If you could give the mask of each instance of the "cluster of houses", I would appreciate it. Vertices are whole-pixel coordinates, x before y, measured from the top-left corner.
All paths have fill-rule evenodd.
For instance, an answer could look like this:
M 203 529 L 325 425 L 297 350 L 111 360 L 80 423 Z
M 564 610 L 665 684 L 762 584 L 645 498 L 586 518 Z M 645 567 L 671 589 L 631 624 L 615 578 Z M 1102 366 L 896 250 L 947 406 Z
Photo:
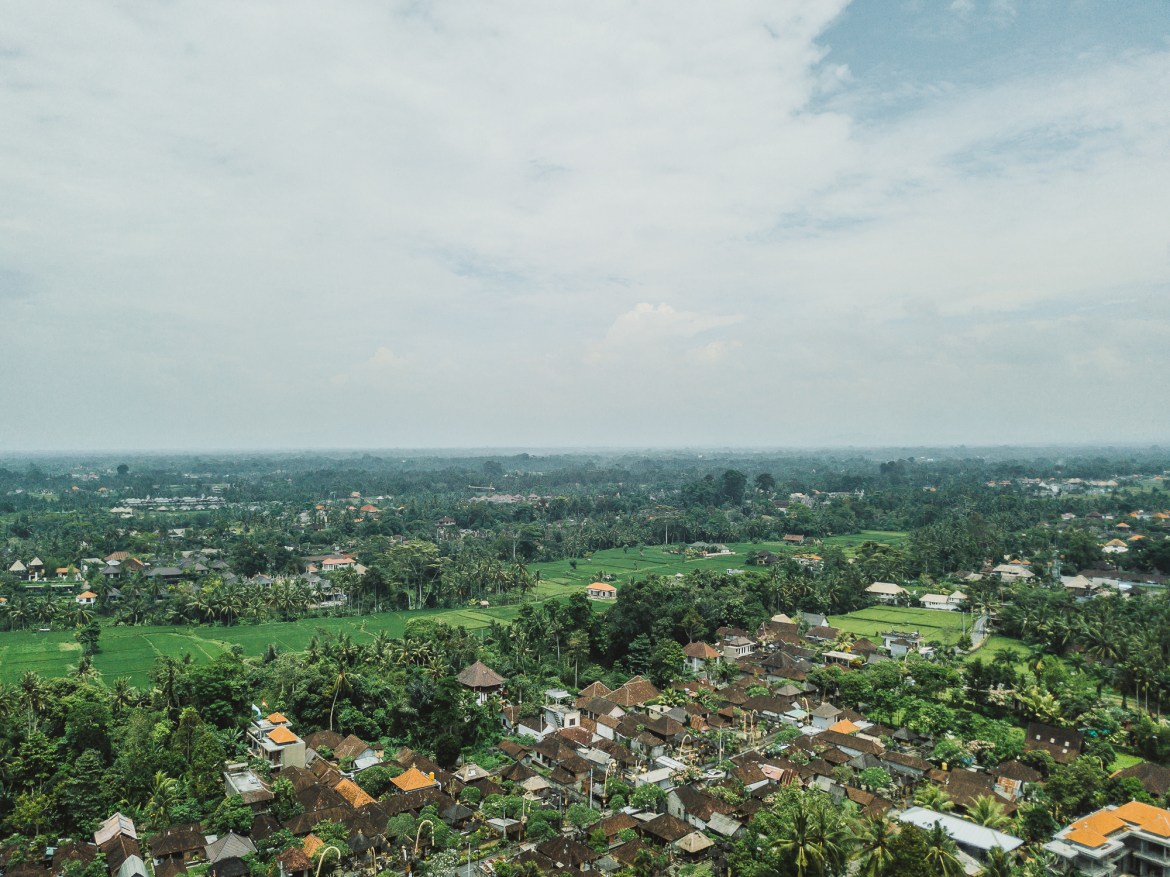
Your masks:
M 8 574 L 21 583 L 26 594 L 72 596 L 78 605 L 93 606 L 100 599 L 114 603 L 122 599 L 126 581 L 136 578 L 166 585 L 176 585 L 183 582 L 196 583 L 213 574 L 226 584 L 245 582 L 252 585 L 271 586 L 282 578 L 261 574 L 244 579 L 233 571 L 219 549 L 184 550 L 174 557 L 163 561 L 145 561 L 126 551 L 115 551 L 103 557 L 85 557 L 76 564 L 49 571 L 39 557 L 26 562 L 18 559 L 7 567 Z M 328 554 L 314 555 L 304 558 L 305 572 L 291 578 L 307 586 L 317 609 L 346 605 L 349 596 L 329 575 L 340 570 L 352 570 L 360 576 L 367 571 L 350 553 L 335 551 Z M 95 581 L 95 575 L 100 578 L 102 595 L 88 588 L 87 583 Z
M 450 771 L 410 748 L 390 753 L 357 737 L 324 730 L 300 736 L 288 716 L 256 710 L 246 732 L 251 761 L 224 765 L 224 795 L 239 798 L 252 811 L 249 829 L 216 836 L 196 824 L 176 824 L 141 839 L 132 820 L 116 812 L 87 840 L 63 842 L 36 861 L 1 867 L 6 877 L 62 877 L 68 861 L 88 862 L 104 852 L 111 877 L 177 877 L 196 869 L 213 877 L 245 877 L 258 844 L 283 828 L 299 841 L 276 858 L 281 877 L 309 877 L 326 843 L 313 832 L 322 821 L 343 825 L 347 839 L 337 852 L 350 871 L 384 867 L 401 855 L 386 827 L 397 815 L 433 813 L 454 831 L 498 837 L 497 857 L 530 864 L 541 874 L 614 873 L 649 851 L 678 864 L 720 859 L 727 842 L 741 836 L 772 793 L 790 785 L 816 790 L 871 816 L 879 814 L 928 829 L 937 824 L 954 839 L 971 874 L 995 848 L 1011 851 L 1023 843 L 1018 837 L 978 825 L 963 815 L 982 798 L 992 798 L 1010 815 L 1041 774 L 1016 759 L 986 769 L 934 763 L 927 757 L 936 742 L 904 727 L 887 727 L 820 697 L 802 677 L 808 664 L 771 662 L 791 630 L 813 620 L 765 622 L 755 634 L 723 628 L 718 647 L 694 642 L 687 650 L 687 661 L 730 663 L 740 678 L 722 687 L 699 677 L 665 692 L 638 676 L 613 689 L 597 681 L 576 693 L 550 688 L 539 704 L 508 704 L 505 678 L 478 661 L 456 677 L 479 701 L 500 703 L 500 723 L 509 735 L 498 744 L 500 762 L 489 771 L 469 761 Z M 1046 847 L 1065 868 L 1093 875 L 1158 874 L 1170 865 L 1170 812 L 1137 803 L 1096 812 L 1060 830 Z M 571 804 L 587 804 L 603 817 L 590 828 L 591 843 L 569 829 L 547 840 L 528 840 L 524 815 L 495 816 L 479 812 L 477 802 L 498 794 L 521 796 L 525 807 L 566 811 Z M 1079 756 L 1084 742 L 1078 731 L 1034 723 L 1027 727 L 1025 751 L 1043 751 L 1060 765 Z M 1145 763 L 1122 771 L 1159 798 L 1170 790 L 1170 769 Z M 635 788 L 654 785 L 656 805 L 640 807 L 610 800 L 612 778 Z M 953 813 L 906 805 L 921 786 L 939 787 L 953 803 Z M 273 812 L 275 780 L 287 780 L 301 812 L 280 821 Z M 376 798 L 361 787 L 362 773 L 375 767 L 390 768 L 389 791 Z M 867 768 L 881 768 L 890 779 L 882 788 L 862 788 L 858 778 Z M 416 838 L 415 857 L 427 856 L 431 837 Z

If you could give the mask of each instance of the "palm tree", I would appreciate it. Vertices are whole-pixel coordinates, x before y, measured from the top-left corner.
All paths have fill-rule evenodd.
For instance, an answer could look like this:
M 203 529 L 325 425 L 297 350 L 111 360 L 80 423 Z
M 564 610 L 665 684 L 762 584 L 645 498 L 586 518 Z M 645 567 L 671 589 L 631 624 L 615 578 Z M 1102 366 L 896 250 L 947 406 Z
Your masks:
M 353 691 L 353 682 L 355 678 L 354 674 L 348 673 L 345 665 L 338 663 L 338 672 L 331 687 L 332 689 L 332 700 L 329 718 L 329 729 L 331 732 L 334 728 L 334 714 L 338 698 L 343 690 L 347 694 Z
M 130 683 L 127 677 L 122 676 L 115 681 L 110 693 L 110 705 L 113 715 L 118 716 L 126 709 L 134 705 L 141 699 L 138 691 Z
M 1013 866 L 1010 856 L 1005 850 L 999 847 L 993 847 L 989 853 L 981 877 L 1014 877 L 1017 873 Z
M 826 877 L 840 872 L 846 863 L 849 837 L 842 822 L 834 818 L 826 806 L 812 803 L 812 799 L 802 796 L 789 820 L 784 823 L 772 846 L 776 853 L 789 862 L 796 877 Z
M 893 824 L 884 815 L 865 820 L 861 837 L 862 853 L 858 877 L 883 877 L 893 857 L 892 843 L 896 833 Z
M 1002 829 L 1010 821 L 1004 811 L 1002 804 L 991 795 L 980 795 L 973 800 L 967 808 L 967 818 L 979 825 L 994 829 Z
M 28 732 L 30 736 L 36 728 L 37 716 L 45 710 L 47 695 L 47 687 L 39 675 L 32 671 L 25 671 L 19 683 L 20 696 L 27 714 L 28 726 Z
M 936 822 L 932 828 L 927 832 L 927 842 L 926 861 L 938 877 L 964 877 L 965 871 L 956 854 L 957 847 L 940 823 Z
M 153 782 L 152 795 L 146 806 L 146 814 L 149 821 L 154 828 L 158 829 L 170 825 L 172 812 L 179 799 L 179 785 L 177 780 L 167 776 L 161 771 L 156 771 Z
M 929 783 L 921 785 L 915 793 L 914 798 L 915 805 L 942 813 L 949 812 L 954 805 L 949 796 L 941 787 Z

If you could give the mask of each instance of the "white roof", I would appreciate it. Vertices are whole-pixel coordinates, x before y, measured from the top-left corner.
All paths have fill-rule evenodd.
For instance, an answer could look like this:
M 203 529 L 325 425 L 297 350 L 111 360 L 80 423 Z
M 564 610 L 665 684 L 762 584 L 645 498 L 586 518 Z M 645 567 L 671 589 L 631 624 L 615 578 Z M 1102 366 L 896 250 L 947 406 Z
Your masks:
M 868 593 L 888 595 L 892 596 L 906 593 L 905 589 L 892 583 L 884 582 L 875 582 L 869 586 L 864 590 Z
M 925 594 L 920 599 L 922 603 L 944 603 L 948 602 L 947 596 L 938 594 Z
M 960 600 L 964 600 L 968 599 L 967 595 L 959 590 L 955 590 L 949 595 L 949 599 Z
M 899 820 L 926 830 L 933 828 L 935 824 L 940 824 L 945 832 L 959 844 L 985 851 L 998 847 L 1009 852 L 1024 844 L 1022 839 L 982 826 L 961 818 L 920 807 L 911 807 L 898 816 Z

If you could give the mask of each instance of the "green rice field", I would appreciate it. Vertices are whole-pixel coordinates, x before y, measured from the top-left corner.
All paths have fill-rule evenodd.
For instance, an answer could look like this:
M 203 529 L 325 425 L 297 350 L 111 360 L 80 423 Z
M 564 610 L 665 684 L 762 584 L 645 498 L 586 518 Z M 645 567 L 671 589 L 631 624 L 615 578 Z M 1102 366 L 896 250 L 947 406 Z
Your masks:
M 829 537 L 816 544 L 793 546 L 778 542 L 740 543 L 726 543 L 733 554 L 687 560 L 678 554 L 666 552 L 661 546 L 624 549 L 618 548 L 595 552 L 590 559 L 577 559 L 575 571 L 570 560 L 532 564 L 529 571 L 542 573 L 536 594 L 543 597 L 561 596 L 597 580 L 602 574 L 612 576 L 613 583 L 619 588 L 625 582 L 651 573 L 668 576 L 700 569 L 723 572 L 728 569 L 761 570 L 748 564 L 748 559 L 763 550 L 782 555 L 787 554 L 815 553 L 827 546 L 841 547 L 848 555 L 866 540 L 893 545 L 902 544 L 907 538 L 907 533 L 895 531 L 862 531 L 857 534 Z
M 148 685 L 150 670 L 159 656 L 179 657 L 189 652 L 197 661 L 209 660 L 238 643 L 248 655 L 261 655 L 271 643 L 283 651 L 303 650 L 316 631 L 348 632 L 357 639 L 371 639 L 382 632 L 392 637 L 401 636 L 408 619 L 433 618 L 472 630 L 488 627 L 493 621 L 508 622 L 520 612 L 517 604 L 496 607 L 380 613 L 354 618 L 309 618 L 291 622 L 269 622 L 262 625 L 158 627 L 104 627 L 94 664 L 107 682 L 126 675 L 136 687 Z M 897 544 L 907 539 L 903 532 L 864 531 L 858 534 L 828 538 L 820 544 L 795 547 L 774 542 L 728 544 L 734 554 L 689 560 L 658 548 L 601 550 L 588 559 L 579 559 L 575 571 L 568 560 L 530 565 L 530 571 L 541 575 L 534 594 L 537 600 L 564 598 L 606 574 L 619 589 L 624 583 L 650 573 L 669 576 L 701 568 L 720 572 L 730 569 L 759 570 L 747 564 L 747 558 L 764 549 L 779 554 L 813 553 L 826 545 L 838 545 L 848 552 L 866 540 Z M 0 632 L 0 682 L 14 682 L 28 669 L 47 677 L 66 675 L 82 656 L 70 630 Z M 951 615 L 927 611 L 928 616 Z M 598 611 L 609 607 L 595 604 Z
M 150 671 L 156 659 L 163 655 L 177 657 L 189 653 L 198 661 L 209 660 L 238 643 L 247 655 L 261 655 L 271 643 L 284 652 L 303 650 L 312 636 L 322 629 L 332 633 L 345 631 L 360 641 L 373 639 L 381 631 L 392 637 L 401 637 L 407 620 L 430 617 L 473 630 L 487 627 L 494 621 L 509 622 L 520 611 L 516 605 L 481 609 L 434 610 L 385 613 L 353 618 L 311 618 L 290 622 L 269 622 L 261 625 L 160 627 L 148 626 L 103 628 L 99 651 L 93 662 L 107 682 L 126 675 L 135 686 L 148 686 Z M 0 633 L 0 682 L 14 682 L 28 669 L 47 677 L 65 676 L 81 657 L 80 646 L 74 641 L 72 631 L 17 631 Z
M 973 622 L 972 616 L 955 612 L 908 607 L 873 606 L 846 615 L 830 617 L 829 623 L 833 626 L 870 639 L 880 645 L 882 633 L 894 629 L 905 631 L 918 631 L 929 641 L 937 640 L 946 645 L 955 645 L 961 637 L 964 627 L 969 631 Z M 1001 651 L 1015 651 L 1023 658 L 1030 648 L 1022 641 L 992 633 L 968 658 L 980 657 L 988 661 Z

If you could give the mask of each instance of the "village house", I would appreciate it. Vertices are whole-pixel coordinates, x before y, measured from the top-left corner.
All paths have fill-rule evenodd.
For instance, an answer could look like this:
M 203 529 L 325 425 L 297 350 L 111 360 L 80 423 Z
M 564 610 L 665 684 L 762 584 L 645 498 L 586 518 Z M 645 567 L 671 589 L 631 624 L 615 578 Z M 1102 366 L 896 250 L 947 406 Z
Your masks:
M 612 585 L 602 582 L 595 582 L 586 587 L 586 594 L 590 599 L 603 600 L 611 600 L 616 598 L 617 594 L 617 589 Z
M 249 725 L 247 731 L 249 750 L 254 757 L 267 761 L 275 771 L 290 767 L 306 767 L 306 743 L 291 730 L 289 720 L 280 713 L 273 713 L 265 718 L 257 717 Z
M 702 642 L 693 642 L 684 647 L 683 651 L 684 657 L 684 667 L 696 675 L 701 676 L 706 675 L 707 662 L 721 662 L 723 653 Z
M 884 604 L 893 604 L 909 596 L 909 592 L 904 588 L 892 583 L 884 582 L 874 582 L 865 589 L 865 593 L 877 602 Z
M 1027 725 L 1024 748 L 1026 752 L 1041 750 L 1046 752 L 1059 764 L 1070 764 L 1080 755 L 1083 744 L 1083 739 L 1080 733 L 1074 729 L 1061 728 L 1037 722 Z
M 1113 877 L 1117 875 L 1142 875 L 1146 877 L 1166 877 L 1170 872 L 1170 811 L 1140 802 L 1132 801 L 1120 806 L 1109 806 L 1080 819 L 1061 830 L 1043 849 L 1059 859 L 1060 870 L 1054 869 L 1054 873 L 1085 874 L 1095 877 Z
M 920 601 L 922 608 L 949 611 L 956 609 L 956 605 L 950 601 L 946 595 L 928 593 L 921 596 Z
M 500 694 L 506 681 L 503 677 L 481 662 L 477 661 L 458 674 L 456 678 L 461 685 L 475 692 L 479 704 L 485 703 L 491 696 Z

